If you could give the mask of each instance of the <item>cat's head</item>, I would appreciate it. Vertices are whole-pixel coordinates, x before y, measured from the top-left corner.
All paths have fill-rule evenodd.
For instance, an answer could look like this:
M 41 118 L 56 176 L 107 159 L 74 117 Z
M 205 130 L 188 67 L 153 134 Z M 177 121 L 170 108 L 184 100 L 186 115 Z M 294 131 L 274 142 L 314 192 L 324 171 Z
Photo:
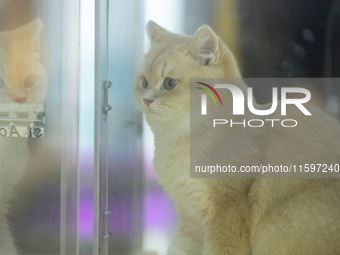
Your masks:
M 149 123 L 153 130 L 167 126 L 177 127 L 188 130 L 189 124 L 190 102 L 189 104 L 190 78 L 208 78 L 241 77 L 234 57 L 228 48 L 209 26 L 204 25 L 198 29 L 192 37 L 183 36 L 169 32 L 152 21 L 150 21 L 147 26 L 151 46 L 145 57 L 144 63 L 137 77 L 135 84 L 135 95 L 137 100 Z
M 47 77 L 46 72 L 40 61 L 40 38 L 43 25 L 41 21 L 37 19 L 23 26 L 11 31 L 0 32 L 0 103 L 44 103 L 47 83 Z

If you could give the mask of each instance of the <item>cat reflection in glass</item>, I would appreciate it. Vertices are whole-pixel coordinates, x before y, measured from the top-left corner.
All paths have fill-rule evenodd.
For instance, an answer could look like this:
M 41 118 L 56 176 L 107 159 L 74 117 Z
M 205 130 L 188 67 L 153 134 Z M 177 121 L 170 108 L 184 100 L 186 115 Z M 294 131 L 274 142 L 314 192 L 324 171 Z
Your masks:
M 135 97 L 154 134 L 155 151 L 154 168 L 160 183 L 169 196 L 174 200 L 179 218 L 175 235 L 168 251 L 168 255 L 323 255 L 333 255 L 340 254 L 340 183 L 338 179 L 299 179 L 241 178 L 237 179 L 217 178 L 190 178 L 190 138 L 195 140 L 201 156 L 208 157 L 225 152 L 225 161 L 235 165 L 260 165 L 261 163 L 289 161 L 292 157 L 307 162 L 311 158 L 321 162 L 328 159 L 340 163 L 340 129 L 338 123 L 320 110 L 310 107 L 309 109 L 320 121 L 316 123 L 307 123 L 308 128 L 296 128 L 293 132 L 262 129 L 232 128 L 222 134 L 200 132 L 200 127 L 205 124 L 197 122 L 195 131 L 190 133 L 190 104 L 189 100 L 190 78 L 240 78 L 241 74 L 232 52 L 208 25 L 200 27 L 192 37 L 171 33 L 150 20 L 147 26 L 151 46 L 145 57 L 144 63 L 135 81 Z M 223 102 L 231 102 L 230 95 L 225 95 Z M 240 88 L 244 91 L 247 86 L 240 84 Z M 300 141 L 299 147 L 295 142 Z
M 46 83 L 47 76 L 45 70 L 40 61 L 40 36 L 43 25 L 40 20 L 35 20 L 23 26 L 11 31 L 0 32 L 0 112 L 6 113 L 6 105 L 11 104 L 33 103 L 44 104 L 46 89 L 47 81 Z M 24 174 L 29 159 L 28 138 L 0 137 L 0 144 L 1 148 L 0 159 L 0 255 L 15 255 L 17 252 L 10 232 L 10 228 L 6 218 L 11 200 L 15 193 L 15 188 Z

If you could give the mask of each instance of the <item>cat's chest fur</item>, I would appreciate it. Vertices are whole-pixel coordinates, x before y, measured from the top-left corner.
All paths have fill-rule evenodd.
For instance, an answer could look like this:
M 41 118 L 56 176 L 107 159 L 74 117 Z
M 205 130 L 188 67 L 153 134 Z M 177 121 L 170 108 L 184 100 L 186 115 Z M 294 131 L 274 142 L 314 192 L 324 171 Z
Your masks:
M 198 212 L 202 209 L 202 204 L 208 204 L 203 202 L 206 198 L 202 184 L 198 179 L 190 178 L 189 165 L 190 167 L 190 144 L 185 137 L 184 139 L 172 140 L 174 139 L 169 140 L 165 139 L 158 143 L 156 141 L 156 146 L 154 162 L 154 167 L 160 183 L 171 198 L 175 201 L 177 208 L 181 208 L 186 211 L 189 209 L 193 212 Z M 192 216 L 199 218 L 199 216 L 193 213 Z
M 190 163 L 190 154 L 189 145 L 187 141 L 183 140 L 172 141 L 170 144 L 165 140 L 156 143 L 155 147 L 156 146 L 154 162 L 154 166 L 160 182 L 165 188 L 172 196 L 176 196 L 178 188 L 182 188 L 187 182 L 190 173 L 188 171 Z M 168 149 L 171 148 L 171 150 Z

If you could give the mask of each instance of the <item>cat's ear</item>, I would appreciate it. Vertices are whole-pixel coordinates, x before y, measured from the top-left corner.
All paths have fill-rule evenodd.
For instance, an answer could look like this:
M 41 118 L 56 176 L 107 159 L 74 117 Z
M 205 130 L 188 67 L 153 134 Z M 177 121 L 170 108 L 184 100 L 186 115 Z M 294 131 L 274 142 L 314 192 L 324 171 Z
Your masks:
M 152 45 L 153 44 L 157 44 L 162 42 L 172 35 L 172 33 L 168 31 L 153 21 L 151 19 L 147 24 L 147 31 L 149 39 Z
M 196 31 L 191 41 L 188 51 L 189 55 L 192 57 L 201 64 L 205 65 L 209 65 L 211 62 L 216 61 L 218 60 L 219 52 L 219 42 L 218 37 L 215 33 L 209 26 L 205 25 L 203 25 Z
M 10 32 L 10 34 L 11 38 L 15 38 L 16 40 L 27 41 L 36 41 L 40 40 L 41 33 L 43 28 L 43 24 L 41 20 L 39 19 L 35 19 L 29 23 L 22 26 Z

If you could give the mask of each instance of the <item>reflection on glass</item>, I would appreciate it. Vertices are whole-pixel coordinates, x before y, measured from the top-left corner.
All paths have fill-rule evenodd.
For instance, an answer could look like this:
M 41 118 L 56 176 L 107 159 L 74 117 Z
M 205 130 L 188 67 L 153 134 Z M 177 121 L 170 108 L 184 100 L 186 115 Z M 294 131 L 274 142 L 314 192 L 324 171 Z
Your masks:
M 2 116 L 1 120 L 3 124 L 0 128 L 2 137 L 30 137 L 34 136 L 39 137 L 43 136 L 42 130 L 35 126 L 35 122 L 39 122 L 38 115 L 43 114 L 47 83 L 47 75 L 45 69 L 41 63 L 40 56 L 40 46 L 39 44 L 41 31 L 43 26 L 41 20 L 37 19 L 14 30 L 0 33 L 1 46 L 0 51 L 1 64 L 0 73 L 0 99 Z
M 62 192 L 69 195 L 69 177 L 63 169 L 72 169 L 76 174 L 77 168 L 73 163 L 77 152 L 73 145 L 77 142 L 72 133 L 75 129 L 77 119 L 74 114 L 77 110 L 77 90 L 78 84 L 76 78 L 78 74 L 76 65 L 71 66 L 78 55 L 69 53 L 69 35 L 62 25 L 69 7 L 63 1 L 13 0 L 1 0 L 0 5 L 0 145 L 1 150 L 0 157 L 0 254 L 8 255 L 23 254 L 60 254 L 62 245 L 61 239 L 62 213 L 61 198 Z M 78 222 L 68 215 L 63 218 L 72 219 L 72 224 L 68 224 L 67 232 L 71 233 Z M 73 201 L 65 201 L 65 205 L 76 205 L 76 199 L 68 195 Z M 62 172 L 67 180 L 61 190 L 61 180 Z M 73 17 L 76 17 L 76 5 L 73 5 Z M 68 20 L 68 28 L 73 28 L 72 20 Z M 78 30 L 73 30 L 73 35 L 77 35 Z M 73 187 L 77 188 L 77 182 L 73 182 Z M 69 107 L 71 100 L 74 107 Z M 68 82 L 71 76 L 73 83 Z M 72 152 L 67 151 L 72 147 Z M 72 99 L 67 98 L 71 95 Z
M 8 211 L 10 201 L 13 200 L 15 188 L 19 183 L 29 165 L 31 154 L 28 137 L 42 137 L 44 134 L 44 105 L 47 86 L 47 74 L 41 62 L 40 53 L 40 37 L 43 25 L 41 20 L 37 19 L 10 31 L 4 31 L 0 32 L 0 111 L 0 134 L 1 138 L 0 175 L 0 240 L 0 254 L 17 254 L 13 239 L 6 218 Z

